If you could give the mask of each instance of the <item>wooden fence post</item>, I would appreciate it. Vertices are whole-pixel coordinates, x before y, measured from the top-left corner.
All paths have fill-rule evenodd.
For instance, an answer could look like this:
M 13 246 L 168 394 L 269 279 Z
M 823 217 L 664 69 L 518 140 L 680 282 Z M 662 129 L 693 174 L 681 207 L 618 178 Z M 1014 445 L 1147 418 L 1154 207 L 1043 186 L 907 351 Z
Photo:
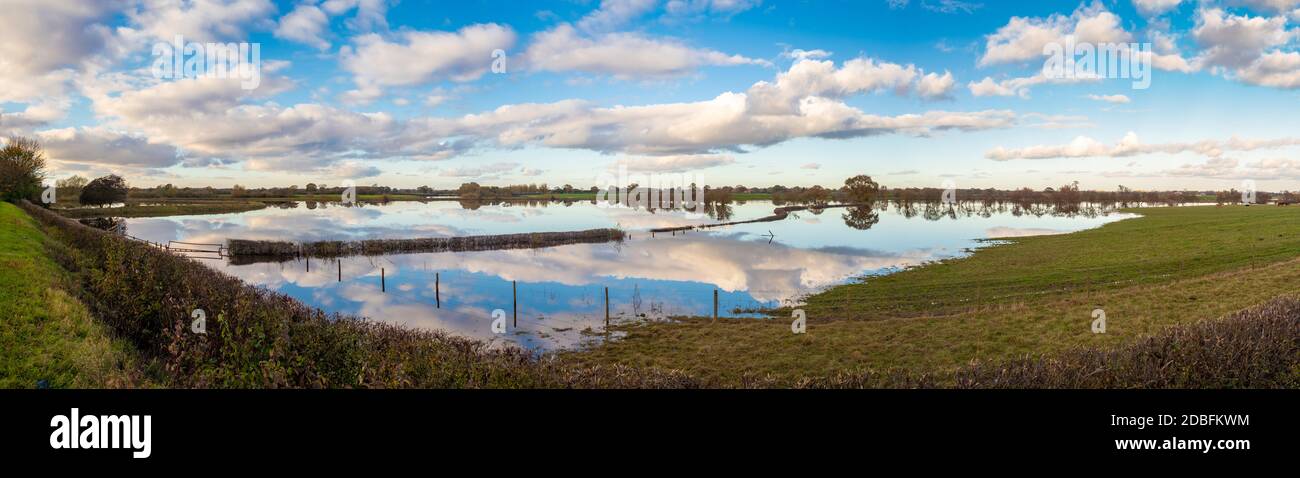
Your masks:
M 435 273 L 435 290 L 436 308 L 440 308 L 440 273 Z
M 610 321 L 609 304 L 609 293 L 607 285 L 604 289 L 605 309 L 605 324 L 607 331 L 609 326 Z
M 381 267 L 381 292 L 386 292 L 386 286 L 385 281 L 386 283 L 385 269 Z
M 517 328 L 518 307 L 517 306 L 517 282 L 512 280 L 512 292 L 513 324 L 512 328 Z
M 718 292 L 716 288 L 713 292 L 713 318 L 715 322 L 718 318 Z

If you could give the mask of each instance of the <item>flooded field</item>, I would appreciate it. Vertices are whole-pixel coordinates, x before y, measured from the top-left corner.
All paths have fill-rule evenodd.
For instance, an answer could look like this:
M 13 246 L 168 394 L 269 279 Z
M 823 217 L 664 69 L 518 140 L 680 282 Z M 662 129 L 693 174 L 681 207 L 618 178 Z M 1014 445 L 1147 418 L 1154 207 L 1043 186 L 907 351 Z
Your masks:
M 836 285 L 932 261 L 961 256 L 990 238 L 1066 233 L 1132 217 L 1126 214 L 1093 209 L 1074 214 L 1055 214 L 1048 208 L 1021 209 L 1011 206 L 881 205 L 871 211 L 861 208 L 795 212 L 784 220 L 681 233 L 649 233 L 649 229 L 768 217 L 776 206 L 768 201 L 752 201 L 713 208 L 704 216 L 679 211 L 600 207 L 589 202 L 548 202 L 470 205 L 449 201 L 347 206 L 334 203 L 301 203 L 236 214 L 126 219 L 127 234 L 146 240 L 218 244 L 230 239 L 301 241 L 416 238 L 563 231 L 618 227 L 630 234 L 623 242 L 495 251 L 423 253 L 234 264 L 225 259 L 202 259 L 206 264 L 256 285 L 279 291 L 321 309 L 488 340 L 513 342 L 534 350 L 551 350 L 603 340 L 607 291 L 612 322 L 682 316 L 712 316 L 716 290 L 718 314 L 725 317 L 757 316 L 760 309 L 797 303 L 802 296 Z M 508 324 L 505 334 L 492 333 L 492 312 L 501 308 Z

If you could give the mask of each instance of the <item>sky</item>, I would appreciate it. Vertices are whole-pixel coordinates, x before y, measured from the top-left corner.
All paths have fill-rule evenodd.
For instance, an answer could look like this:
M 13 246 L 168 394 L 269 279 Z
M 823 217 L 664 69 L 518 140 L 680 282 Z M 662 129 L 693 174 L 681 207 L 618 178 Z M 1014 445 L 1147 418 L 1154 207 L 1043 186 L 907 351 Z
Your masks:
M 46 147 L 51 179 L 119 173 L 135 186 L 274 186 L 354 183 L 453 188 L 464 182 L 590 186 L 601 176 L 625 168 L 633 174 L 691 175 L 710 185 L 838 186 L 847 177 L 865 173 L 889 187 L 1040 188 L 1078 182 L 1085 189 L 1241 189 L 1248 179 L 1267 191 L 1300 189 L 1300 0 L 1124 0 L 1057 1 L 875 0 L 456 0 L 0 0 L 0 130 L 0 134 L 36 137 Z M 1101 67 L 1082 77 L 1051 70 L 1054 46 L 1118 45 L 1138 70 Z M 185 62 L 231 43 L 246 70 L 193 67 Z

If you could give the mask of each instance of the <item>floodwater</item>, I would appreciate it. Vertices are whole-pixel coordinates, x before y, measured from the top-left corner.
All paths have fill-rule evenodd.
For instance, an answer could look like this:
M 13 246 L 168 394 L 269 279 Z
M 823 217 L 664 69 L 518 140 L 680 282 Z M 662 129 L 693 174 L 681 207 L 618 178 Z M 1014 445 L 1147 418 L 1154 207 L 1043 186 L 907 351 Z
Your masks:
M 510 342 L 538 351 L 583 346 L 604 339 L 606 287 L 612 322 L 713 315 L 716 290 L 719 316 L 754 317 L 760 309 L 796 304 L 806 295 L 834 286 L 924 263 L 968 254 L 989 238 L 1068 233 L 1131 217 L 1122 213 L 1051 214 L 1049 209 L 1021 210 L 1014 207 L 915 205 L 882 204 L 873 210 L 828 209 L 793 213 L 785 220 L 671 234 L 649 234 L 648 229 L 752 219 L 771 215 L 775 206 L 769 201 L 740 202 L 700 215 L 677 211 L 598 206 L 588 201 L 465 205 L 450 200 L 354 206 L 305 202 L 234 214 L 127 219 L 127 234 L 151 241 L 220 244 L 231 238 L 297 241 L 407 238 L 579 230 L 619 226 L 632 237 L 620 243 L 566 245 L 546 249 L 405 254 L 233 265 L 224 259 L 201 259 L 205 263 L 254 285 L 278 291 L 325 310 L 498 342 Z M 506 333 L 493 333 L 493 310 L 504 311 Z

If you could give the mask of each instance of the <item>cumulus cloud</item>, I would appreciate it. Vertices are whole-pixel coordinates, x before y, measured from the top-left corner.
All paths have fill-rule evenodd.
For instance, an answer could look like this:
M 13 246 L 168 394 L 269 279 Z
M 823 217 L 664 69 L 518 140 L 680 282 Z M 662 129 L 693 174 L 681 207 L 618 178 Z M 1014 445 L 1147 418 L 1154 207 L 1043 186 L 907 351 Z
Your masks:
M 315 5 L 307 4 L 299 4 L 293 11 L 281 18 L 274 33 L 275 37 L 305 44 L 321 50 L 328 50 L 331 46 L 330 42 L 324 38 L 328 29 L 329 19 L 325 12 Z
M 1080 136 L 1067 144 L 1057 145 L 1039 145 L 1013 149 L 998 147 L 986 153 L 986 158 L 998 161 L 1021 159 L 1092 158 L 1118 158 L 1160 153 L 1169 154 L 1192 153 L 1217 159 L 1228 152 L 1241 152 L 1282 148 L 1300 145 L 1300 138 L 1291 137 L 1260 140 L 1234 137 L 1226 141 L 1208 140 L 1154 144 L 1146 144 L 1140 141 L 1135 132 L 1128 132 L 1117 144 L 1108 145 L 1090 137 Z
M 1292 89 L 1300 87 L 1300 53 L 1279 50 L 1300 35 L 1296 30 L 1288 29 L 1286 17 L 1260 17 L 1230 14 L 1221 9 L 1211 8 L 1199 11 L 1196 24 L 1191 33 L 1203 50 L 1194 61 L 1244 82 L 1256 85 Z
M 995 80 L 991 77 L 986 77 L 978 82 L 971 81 L 967 86 L 972 95 L 978 97 L 995 96 L 1010 97 L 1015 96 L 1023 98 L 1029 98 L 1029 94 L 1032 87 L 1043 84 L 1070 84 L 1086 82 L 1095 82 L 1100 80 L 1095 78 L 1083 77 L 1061 78 L 1052 78 L 1040 73 L 1031 76 L 1011 78 L 1003 80 Z
M 147 168 L 164 168 L 178 164 L 181 159 L 179 152 L 173 145 L 151 143 L 146 137 L 111 130 L 103 127 L 50 129 L 36 134 L 49 159 L 56 162 L 85 164 L 111 168 L 116 167 Z
M 1192 30 L 1193 37 L 1202 47 L 1202 53 L 1197 59 L 1207 65 L 1231 68 L 1242 68 L 1249 65 L 1268 49 L 1286 44 L 1293 36 L 1293 32 L 1286 29 L 1287 20 L 1282 17 L 1255 17 L 1230 14 L 1221 9 L 1213 8 L 1203 10 L 1198 13 L 1196 26 Z
M 795 63 L 786 71 L 778 74 L 775 82 L 758 82 L 748 90 L 749 107 L 757 113 L 782 114 L 796 111 L 803 99 L 811 97 L 838 99 L 853 95 L 883 91 L 891 91 L 901 95 L 915 93 L 923 98 L 934 99 L 948 96 L 955 82 L 949 71 L 941 76 L 933 73 L 927 74 L 913 65 L 903 65 L 879 61 L 869 58 L 858 58 L 844 62 L 838 69 L 832 61 L 803 60 Z
M 504 148 L 529 145 L 648 155 L 701 154 L 742 150 L 745 146 L 763 147 L 802 137 L 846 138 L 899 133 L 924 136 L 947 130 L 969 131 L 1008 127 L 1015 123 L 1015 113 L 1004 111 L 952 112 L 939 111 L 893 116 L 883 116 L 868 114 L 835 100 L 813 96 L 802 99 L 795 109 L 781 113 L 755 111 L 751 107 L 746 94 L 728 92 L 706 101 L 626 107 L 597 107 L 581 101 L 503 106 L 493 111 L 454 119 L 425 119 L 417 129 L 447 136 L 477 136 Z
M 1050 43 L 1064 43 L 1067 36 L 1072 35 L 1078 43 L 1125 43 L 1131 41 L 1132 35 L 1122 27 L 1120 18 L 1106 9 L 1099 2 L 1088 6 L 1082 6 L 1070 15 L 1054 14 L 1046 18 L 1013 17 L 1008 23 L 986 38 L 985 52 L 978 62 L 980 66 L 1024 62 L 1042 58 L 1044 47 Z
M 673 39 L 652 37 L 637 33 L 609 33 L 591 37 L 582 35 L 572 25 L 562 24 L 552 29 L 534 35 L 525 53 L 525 61 L 530 70 L 561 72 L 571 71 L 611 76 L 622 79 L 677 76 L 692 72 L 703 66 L 770 65 L 768 61 L 723 53 L 715 50 L 695 48 Z
M 438 80 L 469 81 L 479 78 L 489 70 L 493 61 L 492 52 L 498 49 L 510 49 L 516 40 L 516 34 L 510 27 L 495 24 L 477 24 L 464 27 L 455 32 L 429 31 L 407 31 L 397 34 L 393 42 L 376 33 L 361 35 L 352 39 L 354 44 L 340 48 L 340 65 L 353 74 L 362 100 L 371 100 L 378 96 L 382 87 L 420 85 Z
M 115 9 L 124 6 L 120 1 L 84 2 L 65 0 L 14 0 L 5 2 L 5 14 L 8 20 L 0 30 L 0 102 L 41 103 L 34 108 L 29 104 L 27 114 L 7 115 L 6 121 L 10 127 L 20 122 L 27 125 L 41 124 L 52 118 L 43 116 L 52 107 L 65 104 L 69 83 L 80 70 L 88 57 L 101 53 L 112 37 L 112 31 L 102 23 Z
M 1174 9 L 1181 3 L 1181 0 L 1133 0 L 1133 4 L 1140 13 L 1147 16 L 1157 16 Z
M 1237 71 L 1238 78 L 1245 82 L 1256 85 L 1288 89 L 1295 89 L 1300 88 L 1300 53 L 1275 51 L 1263 55 L 1246 67 Z
M 142 0 L 141 7 L 127 13 L 130 19 L 146 34 L 156 39 L 170 41 L 177 35 L 183 35 L 187 41 L 209 42 L 227 40 L 243 40 L 250 28 L 269 29 L 275 24 L 271 17 L 278 9 L 270 0 Z

